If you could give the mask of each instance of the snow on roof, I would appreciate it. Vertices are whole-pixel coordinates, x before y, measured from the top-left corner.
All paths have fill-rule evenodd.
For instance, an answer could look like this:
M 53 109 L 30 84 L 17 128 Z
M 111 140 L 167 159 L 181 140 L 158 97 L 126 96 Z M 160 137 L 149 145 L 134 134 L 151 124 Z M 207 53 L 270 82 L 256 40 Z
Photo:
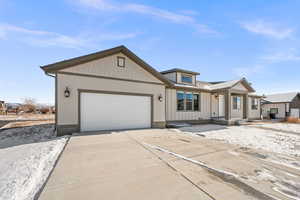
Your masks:
M 284 93 L 276 94 L 266 95 L 266 97 L 267 98 L 263 99 L 269 102 L 291 102 L 296 96 L 297 95 L 300 93 L 296 92 L 290 92 L 288 93 Z

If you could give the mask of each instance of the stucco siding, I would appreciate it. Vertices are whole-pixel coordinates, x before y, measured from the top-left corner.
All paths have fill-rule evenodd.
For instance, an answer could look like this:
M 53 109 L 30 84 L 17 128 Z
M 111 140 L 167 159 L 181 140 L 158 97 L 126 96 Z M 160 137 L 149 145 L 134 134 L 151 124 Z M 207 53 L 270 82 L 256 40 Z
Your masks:
M 145 70 L 132 60 L 121 53 L 120 53 L 105 57 L 104 58 L 77 65 L 73 67 L 67 68 L 60 71 L 64 72 L 79 73 L 81 74 L 94 75 L 124 79 L 126 79 L 151 82 L 162 83 L 161 81 Z M 125 57 L 125 67 L 118 67 L 117 64 L 117 58 L 118 56 Z
M 248 118 L 251 119 L 256 119 L 260 118 L 260 112 L 261 108 L 260 103 L 260 99 L 258 99 L 258 106 L 257 110 L 252 109 L 252 97 L 249 97 L 248 100 L 248 112 L 249 112 L 248 114 Z
M 93 90 L 97 90 L 117 92 L 139 93 L 144 94 L 149 94 L 153 95 L 153 122 L 165 122 L 165 97 L 161 103 L 158 99 L 158 96 L 161 94 L 164 98 L 165 94 L 165 86 L 162 85 L 152 84 L 131 82 L 125 81 L 106 79 L 97 78 L 63 74 L 57 74 L 57 101 L 58 99 L 57 121 L 58 125 L 78 124 L 78 89 Z M 71 93 L 69 98 L 64 98 L 64 91 L 67 86 Z M 127 114 L 130 115 L 130 113 Z
M 210 93 L 201 92 L 200 94 L 201 102 L 201 110 L 199 111 L 177 111 L 177 102 L 176 89 L 166 89 L 166 119 L 167 121 L 192 120 L 206 119 L 210 119 Z
M 271 108 L 278 108 L 278 114 L 276 114 L 276 118 L 284 118 L 286 114 L 286 103 L 280 103 L 276 104 L 266 104 L 262 105 L 262 113 L 264 117 L 270 117 L 268 116 Z

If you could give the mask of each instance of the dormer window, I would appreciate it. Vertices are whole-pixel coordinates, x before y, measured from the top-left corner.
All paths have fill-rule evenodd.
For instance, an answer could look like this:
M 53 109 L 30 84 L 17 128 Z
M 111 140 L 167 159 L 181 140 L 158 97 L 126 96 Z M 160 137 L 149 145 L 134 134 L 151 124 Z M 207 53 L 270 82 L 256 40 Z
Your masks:
M 117 59 L 117 66 L 120 67 L 125 67 L 125 57 L 118 56 Z
M 183 83 L 187 83 L 191 84 L 193 82 L 192 77 L 192 76 L 187 75 L 183 75 L 182 73 L 181 80 Z

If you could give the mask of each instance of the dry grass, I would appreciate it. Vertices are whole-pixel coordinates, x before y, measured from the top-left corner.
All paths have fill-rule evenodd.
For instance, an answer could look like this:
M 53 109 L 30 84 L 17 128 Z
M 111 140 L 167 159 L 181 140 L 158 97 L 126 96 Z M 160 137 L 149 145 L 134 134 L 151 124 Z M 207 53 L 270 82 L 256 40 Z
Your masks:
M 11 122 L 2 127 L 1 128 L 1 129 L 16 128 L 25 127 L 37 125 L 48 124 L 54 124 L 54 120 L 43 120 L 39 121 L 25 121 Z
M 291 123 L 300 123 L 300 119 L 299 118 L 287 117 L 286 122 Z
M 55 116 L 54 114 L 37 114 L 25 113 L 23 114 L 18 114 L 20 115 L 12 114 L 4 115 L 0 115 L 0 120 L 4 121 L 8 120 L 6 121 L 11 120 L 11 121 L 16 120 L 16 121 L 20 120 L 54 120 Z

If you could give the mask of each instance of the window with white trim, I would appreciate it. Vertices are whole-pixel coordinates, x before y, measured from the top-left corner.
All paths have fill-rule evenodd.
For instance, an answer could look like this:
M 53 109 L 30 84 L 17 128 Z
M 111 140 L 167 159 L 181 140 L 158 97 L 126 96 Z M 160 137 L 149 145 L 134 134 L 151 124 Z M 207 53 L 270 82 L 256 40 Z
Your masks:
M 184 83 L 191 83 L 189 84 L 193 83 L 192 76 L 188 75 L 186 75 L 182 74 L 181 77 L 181 81 Z
M 185 95 L 184 97 L 184 92 L 177 92 L 177 110 L 180 111 L 184 111 L 184 101 L 185 97 L 184 99 Z
M 125 67 L 125 57 L 118 56 L 117 59 L 117 66 L 120 67 Z
M 252 96 L 251 101 L 251 106 L 252 110 L 258 110 L 258 99 L 257 98 L 253 98 Z
M 241 97 L 239 96 L 233 96 L 233 110 L 240 110 L 241 108 Z
M 200 111 L 201 104 L 200 99 L 200 94 L 198 93 L 187 92 L 181 91 L 177 91 L 177 111 Z

